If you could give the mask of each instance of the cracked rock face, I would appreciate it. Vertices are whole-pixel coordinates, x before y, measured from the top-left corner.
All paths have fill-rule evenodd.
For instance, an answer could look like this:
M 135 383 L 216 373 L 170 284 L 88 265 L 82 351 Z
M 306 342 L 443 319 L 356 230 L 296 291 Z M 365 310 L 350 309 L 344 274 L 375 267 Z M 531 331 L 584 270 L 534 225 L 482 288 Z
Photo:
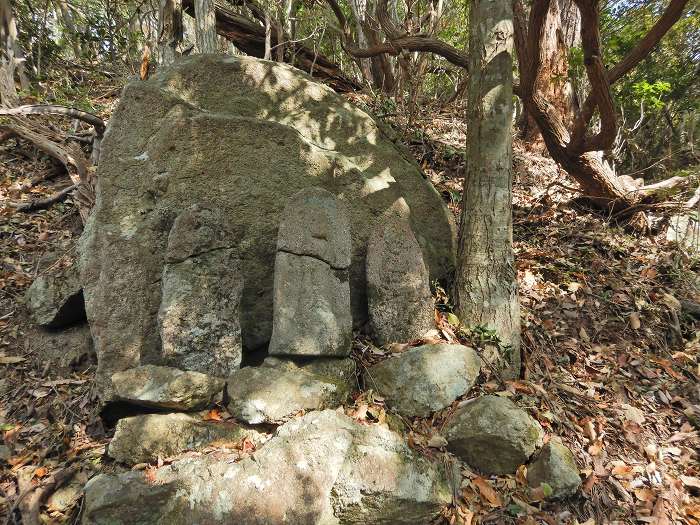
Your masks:
M 226 221 L 214 211 L 195 204 L 177 217 L 169 235 L 167 257 L 162 278 L 162 296 L 158 317 L 162 348 L 162 357 L 164 364 L 186 370 L 196 371 L 219 377 L 226 377 L 240 366 L 242 355 L 241 333 L 239 319 L 239 307 L 243 286 L 243 282 L 236 250 L 226 246 L 232 239 L 222 227 Z
M 279 230 L 278 249 L 276 257 L 273 293 L 273 329 L 269 349 L 270 355 L 337 356 L 346 356 L 350 353 L 352 338 L 352 320 L 348 269 L 350 264 L 351 245 L 348 214 L 343 203 L 329 192 L 320 188 L 308 188 L 294 195 L 286 205 Z
M 163 292 L 162 277 L 173 223 L 182 212 L 197 203 L 219 211 L 228 239 L 225 246 L 237 249 L 242 277 L 240 320 L 243 346 L 255 350 L 268 342 L 272 331 L 273 277 L 280 219 L 286 201 L 302 189 L 319 186 L 337 196 L 348 205 L 351 239 L 351 261 L 348 271 L 353 321 L 358 325 L 367 321 L 365 257 L 368 236 L 387 209 L 403 196 L 410 209 L 411 227 L 420 246 L 431 280 L 446 277 L 454 267 L 454 223 L 438 192 L 422 176 L 409 154 L 380 129 L 371 117 L 291 66 L 244 57 L 200 55 L 186 57 L 147 80 L 127 84 L 104 137 L 98 174 L 97 199 L 81 241 L 81 264 L 87 313 L 98 356 L 98 383 L 104 400 L 109 400 L 108 381 L 112 373 L 145 364 L 163 365 L 170 362 L 163 351 L 158 316 Z
M 333 410 L 308 413 L 280 427 L 276 435 L 250 457 L 238 461 L 238 454 L 186 458 L 154 471 L 155 479 L 148 481 L 143 472 L 129 472 L 117 475 L 98 475 L 85 486 L 84 524 L 126 525 L 143 524 L 179 525 L 183 524 L 292 525 L 329 525 L 352 524 L 375 525 L 413 525 L 430 523 L 452 497 L 445 472 L 440 462 L 433 462 L 409 448 L 401 436 L 380 425 L 361 425 Z

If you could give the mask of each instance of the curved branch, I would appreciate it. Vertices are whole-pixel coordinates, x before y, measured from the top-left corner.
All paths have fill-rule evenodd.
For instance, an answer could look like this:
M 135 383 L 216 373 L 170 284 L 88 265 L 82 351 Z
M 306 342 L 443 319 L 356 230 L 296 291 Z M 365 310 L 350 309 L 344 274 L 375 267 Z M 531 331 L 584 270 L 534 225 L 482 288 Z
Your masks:
M 11 108 L 0 108 L 0 116 L 39 114 L 45 114 L 60 115 L 72 117 L 88 123 L 94 127 L 98 138 L 101 138 L 105 130 L 105 124 L 103 120 L 96 115 L 75 108 L 56 105 L 24 105 Z
M 574 0 L 581 14 L 581 33 L 585 67 L 591 86 L 591 96 L 598 109 L 601 120 L 601 131 L 590 139 L 585 136 L 588 123 L 581 114 L 576 118 L 572 135 L 572 140 L 567 149 L 574 153 L 582 153 L 588 151 L 609 149 L 615 140 L 617 129 L 617 125 L 615 109 L 601 56 L 600 41 L 599 12 L 597 0 Z
M 606 74 L 606 81 L 610 85 L 617 81 L 632 69 L 649 54 L 670 29 L 680 18 L 689 0 L 672 0 L 660 18 L 649 31 L 627 55 Z M 586 99 L 583 105 L 576 124 L 575 136 L 580 135 L 579 126 L 587 127 L 596 109 L 596 95 L 592 92 Z
M 529 67 L 524 68 L 525 75 L 521 82 L 521 89 L 526 93 L 531 92 L 534 88 L 543 58 L 542 53 L 542 43 L 545 26 L 545 21 L 550 6 L 551 0 L 535 0 L 531 8 L 526 38 L 528 50 Z
M 607 77 L 610 84 L 615 82 L 631 70 L 642 60 L 649 54 L 675 23 L 679 20 L 689 0 L 671 0 L 667 8 L 659 19 L 649 31 L 625 57 L 608 72 Z
M 360 48 L 350 41 L 351 34 L 348 28 L 347 21 L 336 0 L 326 0 L 333 11 L 340 26 L 342 38 L 342 46 L 348 53 L 357 58 L 368 58 L 384 54 L 397 55 L 401 50 L 429 52 L 442 57 L 451 63 L 468 70 L 468 56 L 456 48 L 440 40 L 423 35 L 412 35 L 398 31 L 392 22 L 388 28 L 382 27 L 388 38 L 388 41 L 366 48 Z M 382 0 L 379 5 L 383 4 L 386 11 L 386 0 Z M 396 36 L 396 38 L 390 38 L 389 33 Z M 379 18 L 379 6 L 377 14 Z

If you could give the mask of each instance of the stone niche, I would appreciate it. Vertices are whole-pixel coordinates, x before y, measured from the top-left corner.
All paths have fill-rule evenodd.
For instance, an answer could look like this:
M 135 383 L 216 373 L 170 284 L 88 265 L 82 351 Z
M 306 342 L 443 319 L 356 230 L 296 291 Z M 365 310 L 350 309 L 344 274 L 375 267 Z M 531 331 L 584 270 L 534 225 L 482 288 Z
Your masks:
M 193 288 L 192 303 L 205 303 L 211 295 L 198 295 L 197 286 L 226 287 L 227 275 L 217 270 L 213 276 L 183 271 L 208 261 L 218 268 L 231 267 L 230 292 L 240 293 L 239 314 L 243 353 L 265 346 L 271 337 L 273 310 L 273 277 L 281 212 L 291 197 L 306 188 L 319 187 L 333 194 L 347 207 L 351 233 L 351 258 L 348 272 L 352 321 L 356 327 L 367 322 L 365 260 L 368 238 L 386 210 L 403 197 L 408 208 L 408 219 L 421 250 L 431 279 L 443 279 L 454 269 L 455 227 L 449 210 L 405 150 L 372 117 L 292 66 L 245 57 L 199 55 L 185 58 L 147 80 L 127 84 L 105 134 L 98 173 L 97 201 L 81 241 L 81 262 L 86 308 L 98 358 L 98 380 L 106 401 L 110 395 L 105 382 L 114 372 L 144 365 L 162 365 L 205 370 L 224 362 L 222 377 L 238 364 L 239 354 L 235 342 L 218 338 L 216 359 L 208 361 L 200 354 L 185 359 L 173 332 L 161 343 L 162 326 L 185 326 L 196 352 L 202 348 L 192 319 L 164 309 L 163 302 L 179 307 L 184 304 L 178 294 L 180 281 Z M 225 236 L 218 252 L 195 252 L 182 256 L 173 255 L 170 235 L 177 217 L 195 205 L 215 212 Z M 235 311 L 218 289 L 219 311 Z

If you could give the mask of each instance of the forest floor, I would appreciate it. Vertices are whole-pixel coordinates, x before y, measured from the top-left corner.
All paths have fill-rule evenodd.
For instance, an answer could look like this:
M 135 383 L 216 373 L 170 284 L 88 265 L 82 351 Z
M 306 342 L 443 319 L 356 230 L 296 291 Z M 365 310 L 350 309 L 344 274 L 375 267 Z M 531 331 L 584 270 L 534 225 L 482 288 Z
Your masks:
M 606 523 L 700 524 L 700 325 L 679 306 L 682 299 L 700 303 L 700 262 L 665 240 L 663 229 L 656 236 L 638 237 L 571 204 L 573 185 L 550 159 L 515 145 L 514 235 L 523 326 L 524 374 L 521 380 L 504 382 L 490 373 L 470 397 L 493 391 L 512 398 L 541 422 L 548 434 L 560 436 L 575 454 L 584 480 L 580 495 L 561 502 L 545 502 L 542 494 L 528 492 L 522 468 L 516 475 L 484 477 L 464 469 L 460 499 L 444 513 L 444 523 L 517 523 L 521 524 Z M 70 264 L 82 225 L 75 205 L 70 199 L 44 210 L 21 214 L 8 205 L 12 201 L 47 196 L 71 182 L 50 160 L 10 140 L 0 146 L 0 433 L 0 524 L 31 512 L 45 523 L 77 522 L 81 510 L 81 485 L 98 470 L 111 468 L 104 451 L 112 430 L 99 416 L 93 384 L 94 364 L 84 363 L 75 372 L 57 371 L 36 348 L 38 336 L 27 320 L 22 297 L 50 252 L 53 264 Z M 406 141 L 422 167 L 458 217 L 463 169 L 464 128 L 458 113 L 426 113 L 408 127 L 401 113 L 388 117 L 406 133 Z M 453 406 L 429 419 L 410 421 L 409 444 L 432 456 L 442 455 L 440 429 Z M 485 341 L 461 329 L 442 296 L 436 338 L 465 341 L 480 348 Z M 372 421 L 385 417 L 382 402 L 365 392 L 346 410 L 357 418 Z M 98 81 L 89 93 L 107 116 L 118 94 L 113 85 Z M 385 352 L 358 338 L 354 353 L 362 365 L 382 357 Z M 223 407 L 211 417 L 229 418 Z

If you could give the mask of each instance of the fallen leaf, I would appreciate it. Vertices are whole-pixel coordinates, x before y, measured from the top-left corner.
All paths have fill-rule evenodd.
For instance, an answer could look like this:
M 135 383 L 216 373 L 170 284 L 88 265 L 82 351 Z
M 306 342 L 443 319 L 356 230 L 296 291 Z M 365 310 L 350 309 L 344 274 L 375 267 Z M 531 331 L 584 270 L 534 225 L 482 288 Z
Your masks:
M 26 360 L 26 358 L 18 356 L 0 356 L 0 364 L 13 364 L 22 362 Z
M 685 486 L 700 489 L 700 478 L 697 477 L 681 475 L 680 479 Z
M 448 442 L 444 437 L 438 434 L 433 434 L 429 439 L 427 445 L 432 448 L 441 448 L 447 446 Z
M 641 328 L 641 322 L 640 318 L 639 313 L 635 312 L 632 312 L 629 317 L 631 329 L 638 330 Z
M 483 499 L 484 499 L 493 507 L 501 507 L 503 503 L 500 496 L 494 489 L 492 485 L 486 480 L 480 477 L 476 477 L 472 482 L 476 485 Z
M 204 416 L 203 420 L 206 421 L 222 421 L 222 417 L 219 410 L 215 408 L 213 409 L 212 409 Z
M 48 469 L 45 467 L 40 467 L 35 470 L 34 475 L 35 477 L 40 479 L 44 477 L 48 474 Z

